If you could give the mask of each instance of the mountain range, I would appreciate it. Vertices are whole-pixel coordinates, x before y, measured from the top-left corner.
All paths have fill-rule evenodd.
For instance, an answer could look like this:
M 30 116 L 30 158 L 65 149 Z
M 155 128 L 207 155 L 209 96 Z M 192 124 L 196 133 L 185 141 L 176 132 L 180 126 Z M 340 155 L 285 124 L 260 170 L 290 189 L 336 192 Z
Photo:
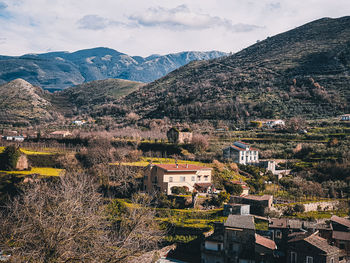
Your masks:
M 0 84 L 8 82 L 18 78 L 21 78 L 36 86 L 53 91 L 96 80 L 101 80 L 109 78 L 116 78 L 142 82 L 151 82 L 188 63 L 195 60 L 207 60 L 227 55 L 226 53 L 217 51 L 201 52 L 197 52 L 191 51 L 165 55 L 152 55 L 145 58 L 138 56 L 130 56 L 112 49 L 100 47 L 91 49 L 81 50 L 72 53 L 66 52 L 54 52 L 39 54 L 29 54 L 17 57 L 4 56 L 0 56 Z
M 287 118 L 299 116 L 311 119 L 331 117 L 350 112 L 350 16 L 335 19 L 325 18 L 317 20 L 281 34 L 268 38 L 232 55 L 204 61 L 193 61 L 148 84 L 123 80 L 110 79 L 89 82 L 54 93 L 46 92 L 22 80 L 17 80 L 0 86 L 0 105 L 2 120 L 14 119 L 29 120 L 30 122 L 75 115 L 110 116 L 121 121 L 132 112 L 144 119 L 151 119 L 167 117 L 176 121 L 190 121 L 199 122 L 203 120 L 217 121 L 222 120 L 236 121 L 260 118 Z M 33 108 L 21 97 L 27 97 L 35 102 Z M 19 95 L 20 99 L 16 98 L 16 93 L 24 93 Z M 38 116 L 34 119 L 29 117 Z

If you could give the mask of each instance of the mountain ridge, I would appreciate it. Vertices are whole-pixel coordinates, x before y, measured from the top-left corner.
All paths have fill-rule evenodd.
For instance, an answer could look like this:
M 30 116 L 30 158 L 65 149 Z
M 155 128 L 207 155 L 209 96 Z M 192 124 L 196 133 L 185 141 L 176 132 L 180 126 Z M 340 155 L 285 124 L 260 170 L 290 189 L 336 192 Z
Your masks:
M 150 82 L 163 76 L 173 70 L 194 60 L 211 59 L 226 55 L 226 53 L 217 51 L 200 52 L 192 51 L 182 52 L 160 56 L 152 55 L 145 58 L 138 56 L 130 56 L 110 48 L 98 47 L 96 48 L 80 50 L 74 52 L 56 51 L 47 53 L 35 54 L 26 54 L 18 57 L 4 56 L 0 56 L 0 84 L 19 78 L 25 79 L 34 85 L 50 90 L 57 90 L 96 80 L 112 78 L 116 78 L 142 82 Z

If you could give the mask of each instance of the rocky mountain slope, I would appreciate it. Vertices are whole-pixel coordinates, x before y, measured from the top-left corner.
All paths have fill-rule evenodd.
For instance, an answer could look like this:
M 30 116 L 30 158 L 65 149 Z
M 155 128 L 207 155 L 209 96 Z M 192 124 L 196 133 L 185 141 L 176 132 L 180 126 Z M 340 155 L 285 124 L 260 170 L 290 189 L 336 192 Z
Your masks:
M 53 52 L 41 54 L 29 54 L 18 57 L 0 56 L 0 84 L 19 78 L 24 79 L 32 84 L 46 89 L 53 90 L 61 89 L 80 84 L 86 82 L 111 78 L 116 78 L 144 82 L 150 82 L 161 77 L 174 70 L 194 60 L 208 60 L 226 55 L 226 53 L 216 51 L 204 52 L 184 52 L 162 56 L 158 55 L 153 55 L 145 58 L 137 56 L 130 56 L 108 48 L 92 48 L 71 53 L 67 52 Z
M 118 102 L 121 111 L 132 111 L 145 118 L 161 118 L 165 116 L 175 119 L 190 120 L 234 120 L 250 118 L 270 118 L 300 116 L 315 118 L 337 115 L 346 112 L 350 112 L 350 16 L 336 19 L 326 18 L 315 21 L 257 43 L 231 56 L 208 61 L 199 61 L 193 62 L 172 72 L 166 76 L 141 88 Z
M 0 123 L 5 124 L 21 123 L 23 124 L 54 120 L 62 116 L 56 112 L 55 107 L 51 102 L 51 94 L 38 87 L 34 86 L 22 79 L 17 79 L 5 84 L 0 85 Z

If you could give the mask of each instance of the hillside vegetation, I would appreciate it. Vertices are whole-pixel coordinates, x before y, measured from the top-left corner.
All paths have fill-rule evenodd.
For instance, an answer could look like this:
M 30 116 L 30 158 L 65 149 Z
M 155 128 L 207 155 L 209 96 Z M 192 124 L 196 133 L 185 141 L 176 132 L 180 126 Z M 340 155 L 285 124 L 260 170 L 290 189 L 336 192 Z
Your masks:
M 193 62 L 142 88 L 126 97 L 119 102 L 121 111 L 133 111 L 146 118 L 160 118 L 166 116 L 172 119 L 187 120 L 233 120 L 262 117 L 267 118 L 301 116 L 311 118 L 333 116 L 349 111 L 350 93 L 349 81 L 350 65 L 350 16 L 337 19 L 324 18 L 259 42 L 231 56 L 209 61 L 199 61 Z

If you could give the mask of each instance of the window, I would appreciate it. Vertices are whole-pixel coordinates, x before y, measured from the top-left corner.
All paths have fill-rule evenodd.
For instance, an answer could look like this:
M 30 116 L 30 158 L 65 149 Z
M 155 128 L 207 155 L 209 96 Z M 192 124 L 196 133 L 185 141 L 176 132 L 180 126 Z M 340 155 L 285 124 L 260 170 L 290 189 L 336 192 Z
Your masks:
M 276 230 L 275 235 L 276 238 L 281 239 L 282 237 L 282 232 L 280 230 Z
M 181 176 L 180 178 L 180 182 L 184 182 L 185 181 L 185 177 Z
M 169 182 L 173 182 L 173 177 L 169 177 Z
M 217 250 L 220 251 L 221 251 L 221 244 L 217 244 Z
M 201 177 L 199 176 L 197 176 L 197 181 L 200 181 L 201 179 Z
M 295 252 L 291 252 L 291 263 L 297 263 L 297 253 Z
M 306 259 L 306 263 L 313 263 L 313 257 L 307 256 Z
M 334 263 L 334 259 L 333 257 L 330 259 L 330 263 Z
M 204 176 L 204 181 L 208 181 L 208 176 Z
M 241 158 L 242 162 L 244 160 L 244 156 L 242 154 Z
M 145 176 L 144 179 L 146 182 L 148 180 L 148 176 Z
M 191 179 L 191 181 L 195 181 L 195 176 L 192 176 Z
M 340 242 L 339 245 L 340 250 L 341 249 L 345 249 L 345 243 L 344 242 Z

